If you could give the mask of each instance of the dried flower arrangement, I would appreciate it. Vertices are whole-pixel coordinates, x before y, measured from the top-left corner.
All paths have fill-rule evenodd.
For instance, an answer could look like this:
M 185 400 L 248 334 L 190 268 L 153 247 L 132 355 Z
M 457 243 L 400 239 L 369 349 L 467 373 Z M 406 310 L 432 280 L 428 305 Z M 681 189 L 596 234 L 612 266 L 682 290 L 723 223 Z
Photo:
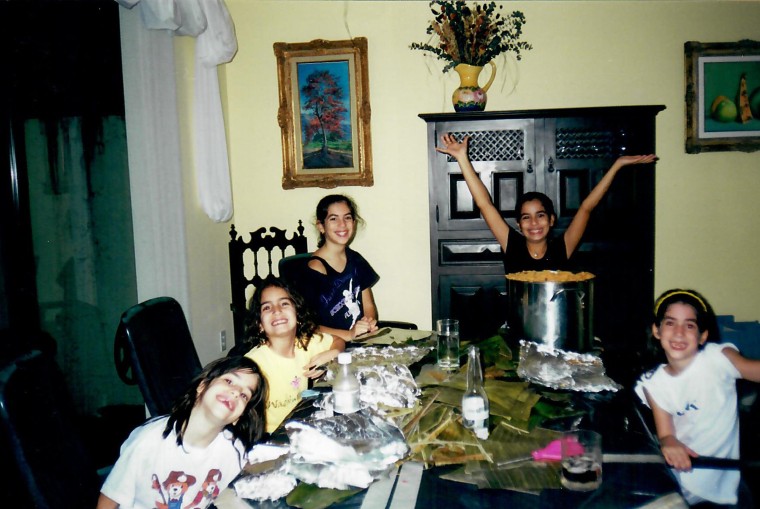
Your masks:
M 461 63 L 477 66 L 483 66 L 502 53 L 513 52 L 517 60 L 521 60 L 521 52 L 532 49 L 531 44 L 520 40 L 522 28 L 526 21 L 523 12 L 514 11 L 504 17 L 499 11 L 504 7 L 493 1 L 481 5 L 477 3 L 470 7 L 462 0 L 431 0 L 430 7 L 435 19 L 431 20 L 425 33 L 438 36 L 438 43 L 411 43 L 410 49 L 430 52 L 447 63 L 443 70 L 445 72 Z

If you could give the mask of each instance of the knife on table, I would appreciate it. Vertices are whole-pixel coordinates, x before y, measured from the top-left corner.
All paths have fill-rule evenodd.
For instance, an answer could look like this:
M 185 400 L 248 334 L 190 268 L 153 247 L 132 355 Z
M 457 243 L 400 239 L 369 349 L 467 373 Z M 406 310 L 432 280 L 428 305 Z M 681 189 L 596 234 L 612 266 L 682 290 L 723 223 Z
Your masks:
M 692 468 L 704 468 L 728 470 L 739 469 L 743 467 L 750 467 L 755 468 L 760 466 L 760 461 L 699 456 L 691 458 Z M 603 456 L 603 463 L 637 463 L 641 464 L 648 463 L 657 463 L 667 465 L 663 456 L 658 454 L 629 454 L 605 453 Z
M 391 327 L 384 327 L 373 332 L 369 332 L 361 334 L 354 338 L 354 342 L 361 342 L 376 338 L 387 334 L 391 332 Z

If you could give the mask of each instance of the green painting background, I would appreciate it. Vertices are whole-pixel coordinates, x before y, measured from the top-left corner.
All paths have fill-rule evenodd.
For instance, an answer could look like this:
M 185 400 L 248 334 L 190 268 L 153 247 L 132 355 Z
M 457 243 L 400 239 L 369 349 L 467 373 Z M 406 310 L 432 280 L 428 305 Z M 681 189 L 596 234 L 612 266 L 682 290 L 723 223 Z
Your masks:
M 745 124 L 738 121 L 724 123 L 713 120 L 710 116 L 710 110 L 712 103 L 717 96 L 722 95 L 727 97 L 736 103 L 738 112 L 738 96 L 741 73 L 746 73 L 748 96 L 753 93 L 760 94 L 760 60 L 749 61 L 744 59 L 733 62 L 704 62 L 704 92 L 702 96 L 704 101 L 705 123 L 704 127 L 706 132 L 727 132 L 760 131 L 760 119 L 756 118 Z

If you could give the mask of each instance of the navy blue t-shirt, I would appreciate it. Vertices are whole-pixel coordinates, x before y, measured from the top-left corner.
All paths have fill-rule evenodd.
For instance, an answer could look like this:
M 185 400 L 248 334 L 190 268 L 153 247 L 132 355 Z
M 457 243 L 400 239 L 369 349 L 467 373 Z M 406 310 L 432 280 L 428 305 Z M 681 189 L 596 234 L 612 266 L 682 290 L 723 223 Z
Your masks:
M 347 264 L 343 272 L 338 272 L 320 257 L 312 256 L 311 259 L 320 260 L 328 274 L 322 274 L 307 267 L 303 271 L 297 281 L 297 287 L 309 306 L 317 313 L 319 325 L 346 330 L 351 329 L 357 320 L 364 316 L 362 297 L 362 291 L 373 286 L 379 279 L 378 275 L 367 261 L 358 253 L 346 247 Z

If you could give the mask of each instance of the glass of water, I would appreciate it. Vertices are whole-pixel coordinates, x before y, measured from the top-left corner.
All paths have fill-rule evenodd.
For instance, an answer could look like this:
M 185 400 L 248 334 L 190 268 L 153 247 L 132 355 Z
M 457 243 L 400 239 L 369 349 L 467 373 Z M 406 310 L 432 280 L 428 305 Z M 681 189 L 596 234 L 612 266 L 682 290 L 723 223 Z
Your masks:
M 589 491 L 597 489 L 602 483 L 602 440 L 600 434 L 589 430 L 576 430 L 564 434 L 561 441 L 562 458 L 561 483 L 565 488 L 576 491 Z
M 459 369 L 460 365 L 460 359 L 459 320 L 453 319 L 439 319 L 436 323 L 437 347 L 437 364 L 440 369 L 446 371 L 453 371 Z

